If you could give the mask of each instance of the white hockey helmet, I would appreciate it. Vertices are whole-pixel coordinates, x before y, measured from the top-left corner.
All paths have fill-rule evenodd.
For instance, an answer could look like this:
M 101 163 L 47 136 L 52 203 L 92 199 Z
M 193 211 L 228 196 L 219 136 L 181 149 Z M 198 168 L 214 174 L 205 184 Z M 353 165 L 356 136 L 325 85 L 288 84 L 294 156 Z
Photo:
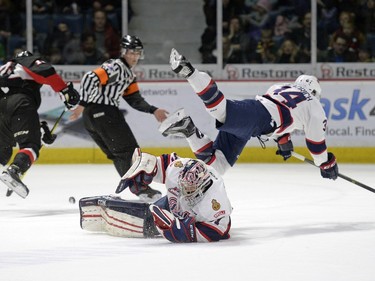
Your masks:
M 294 84 L 297 86 L 302 88 L 310 94 L 314 96 L 319 99 L 321 98 L 321 87 L 319 83 L 319 81 L 315 76 L 309 75 L 301 75 L 295 80 Z
M 189 206 L 195 206 L 203 197 L 205 191 L 209 188 L 212 183 L 212 181 L 208 172 L 206 164 L 200 160 L 190 159 L 184 166 L 178 177 L 178 185 L 181 192 L 182 198 L 184 198 Z

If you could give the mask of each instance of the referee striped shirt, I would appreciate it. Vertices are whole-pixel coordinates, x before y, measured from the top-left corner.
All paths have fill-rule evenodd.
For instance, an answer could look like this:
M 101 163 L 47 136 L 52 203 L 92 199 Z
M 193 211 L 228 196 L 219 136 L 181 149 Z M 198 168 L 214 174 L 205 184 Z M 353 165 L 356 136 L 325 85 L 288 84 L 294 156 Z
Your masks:
M 90 103 L 110 105 L 118 107 L 120 102 L 120 97 L 126 96 L 139 91 L 134 74 L 122 58 L 110 59 L 105 62 L 98 68 L 85 74 L 81 82 L 80 92 L 81 98 L 80 104 L 84 106 Z

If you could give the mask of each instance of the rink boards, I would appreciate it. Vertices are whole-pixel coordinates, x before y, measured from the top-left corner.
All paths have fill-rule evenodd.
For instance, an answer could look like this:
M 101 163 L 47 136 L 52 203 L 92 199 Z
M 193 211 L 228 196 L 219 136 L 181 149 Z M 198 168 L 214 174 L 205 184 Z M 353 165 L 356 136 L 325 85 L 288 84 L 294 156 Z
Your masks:
M 334 152 L 340 162 L 365 163 L 375 163 L 375 81 L 356 80 L 350 81 L 331 80 L 321 82 L 323 91 L 321 102 L 328 118 L 327 145 L 330 151 Z M 206 111 L 201 101 L 186 81 L 166 81 L 162 82 L 140 82 L 141 94 L 149 103 L 172 112 L 183 106 L 187 114 L 191 115 L 196 125 L 211 138 L 215 138 L 217 133 L 214 121 Z M 52 147 L 43 148 L 40 158 L 38 163 L 104 163 L 109 162 L 88 135 L 83 126 L 82 119 L 73 122 L 69 120 L 69 112 L 67 112 L 59 124 L 56 131 L 58 138 Z M 184 139 L 165 138 L 158 131 L 158 123 L 153 115 L 139 112 L 131 108 L 122 99 L 119 106 L 143 150 L 156 154 L 167 153 L 175 151 L 187 156 L 192 155 L 187 143 Z M 218 86 L 228 99 L 237 99 L 254 98 L 258 94 L 264 93 L 268 87 L 278 81 L 219 81 Z M 251 139 L 239 159 L 240 162 L 277 162 L 282 160 L 275 156 L 276 145 L 272 140 L 266 143 L 267 149 L 262 149 L 257 139 Z M 41 120 L 46 120 L 52 126 L 64 108 L 57 94 L 48 87 L 42 87 L 42 104 L 39 111 L 41 116 Z M 294 132 L 292 138 L 297 151 L 309 156 L 305 146 L 305 140 L 303 132 Z M 79 84 L 75 82 L 75 87 L 79 89 Z

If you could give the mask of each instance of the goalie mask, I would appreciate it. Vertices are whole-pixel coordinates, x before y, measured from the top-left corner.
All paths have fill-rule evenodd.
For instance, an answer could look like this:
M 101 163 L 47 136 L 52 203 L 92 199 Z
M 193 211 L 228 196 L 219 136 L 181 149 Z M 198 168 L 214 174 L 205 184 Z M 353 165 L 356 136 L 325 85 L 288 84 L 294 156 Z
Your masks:
M 122 37 L 121 43 L 122 51 L 122 55 L 123 55 L 129 52 L 136 54 L 139 54 L 140 58 L 138 59 L 143 59 L 144 57 L 144 49 L 143 45 L 141 41 L 138 37 L 129 35 L 126 35 Z
M 318 80 L 315 76 L 305 75 L 300 75 L 296 80 L 294 84 L 297 86 L 302 88 L 310 94 L 314 96 L 318 99 L 320 100 L 321 96 L 321 88 Z
M 212 182 L 205 163 L 200 160 L 189 160 L 185 165 L 183 169 L 179 174 L 178 179 L 178 185 L 182 194 L 182 198 L 186 200 L 187 204 L 192 207 L 199 203 L 203 197 L 207 189 L 211 186 Z

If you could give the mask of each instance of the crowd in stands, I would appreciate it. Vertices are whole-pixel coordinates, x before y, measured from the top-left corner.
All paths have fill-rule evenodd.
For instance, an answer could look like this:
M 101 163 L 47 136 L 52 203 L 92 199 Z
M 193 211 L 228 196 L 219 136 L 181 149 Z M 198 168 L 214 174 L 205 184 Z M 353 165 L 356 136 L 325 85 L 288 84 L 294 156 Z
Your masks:
M 223 4 L 222 24 L 223 64 L 246 63 L 311 63 L 311 0 L 222 0 Z M 54 64 L 78 64 L 85 65 L 100 64 L 106 59 L 119 56 L 119 40 L 121 36 L 122 17 L 121 0 L 33 0 L 33 37 L 34 53 L 39 54 Z M 375 0 L 317 0 L 317 62 L 375 62 Z M 25 1 L 0 0 L 0 62 L 13 57 L 15 50 L 26 47 L 26 30 Z M 201 45 L 199 49 L 203 63 L 217 63 L 217 55 L 216 0 L 202 0 L 206 26 L 201 38 Z M 132 16 L 132 9 L 128 0 L 128 21 Z
M 239 63 L 311 63 L 311 1 L 307 0 L 223 0 L 223 23 L 222 28 L 223 38 L 223 61 L 224 65 L 228 63 L 232 64 Z M 317 62 L 375 62 L 375 0 L 317 0 Z M 201 37 L 201 45 L 200 50 L 203 63 L 216 63 L 216 0 L 204 0 L 204 11 L 207 25 Z
M 105 59 L 119 56 L 122 20 L 121 1 L 115 0 L 32 0 L 33 40 L 34 54 L 39 54 L 53 64 L 77 64 L 86 65 L 101 64 Z M 14 56 L 15 51 L 26 47 L 26 12 L 25 1 L 0 0 L 0 58 L 1 62 Z M 132 15 L 132 11 L 129 3 L 128 12 L 128 20 Z

